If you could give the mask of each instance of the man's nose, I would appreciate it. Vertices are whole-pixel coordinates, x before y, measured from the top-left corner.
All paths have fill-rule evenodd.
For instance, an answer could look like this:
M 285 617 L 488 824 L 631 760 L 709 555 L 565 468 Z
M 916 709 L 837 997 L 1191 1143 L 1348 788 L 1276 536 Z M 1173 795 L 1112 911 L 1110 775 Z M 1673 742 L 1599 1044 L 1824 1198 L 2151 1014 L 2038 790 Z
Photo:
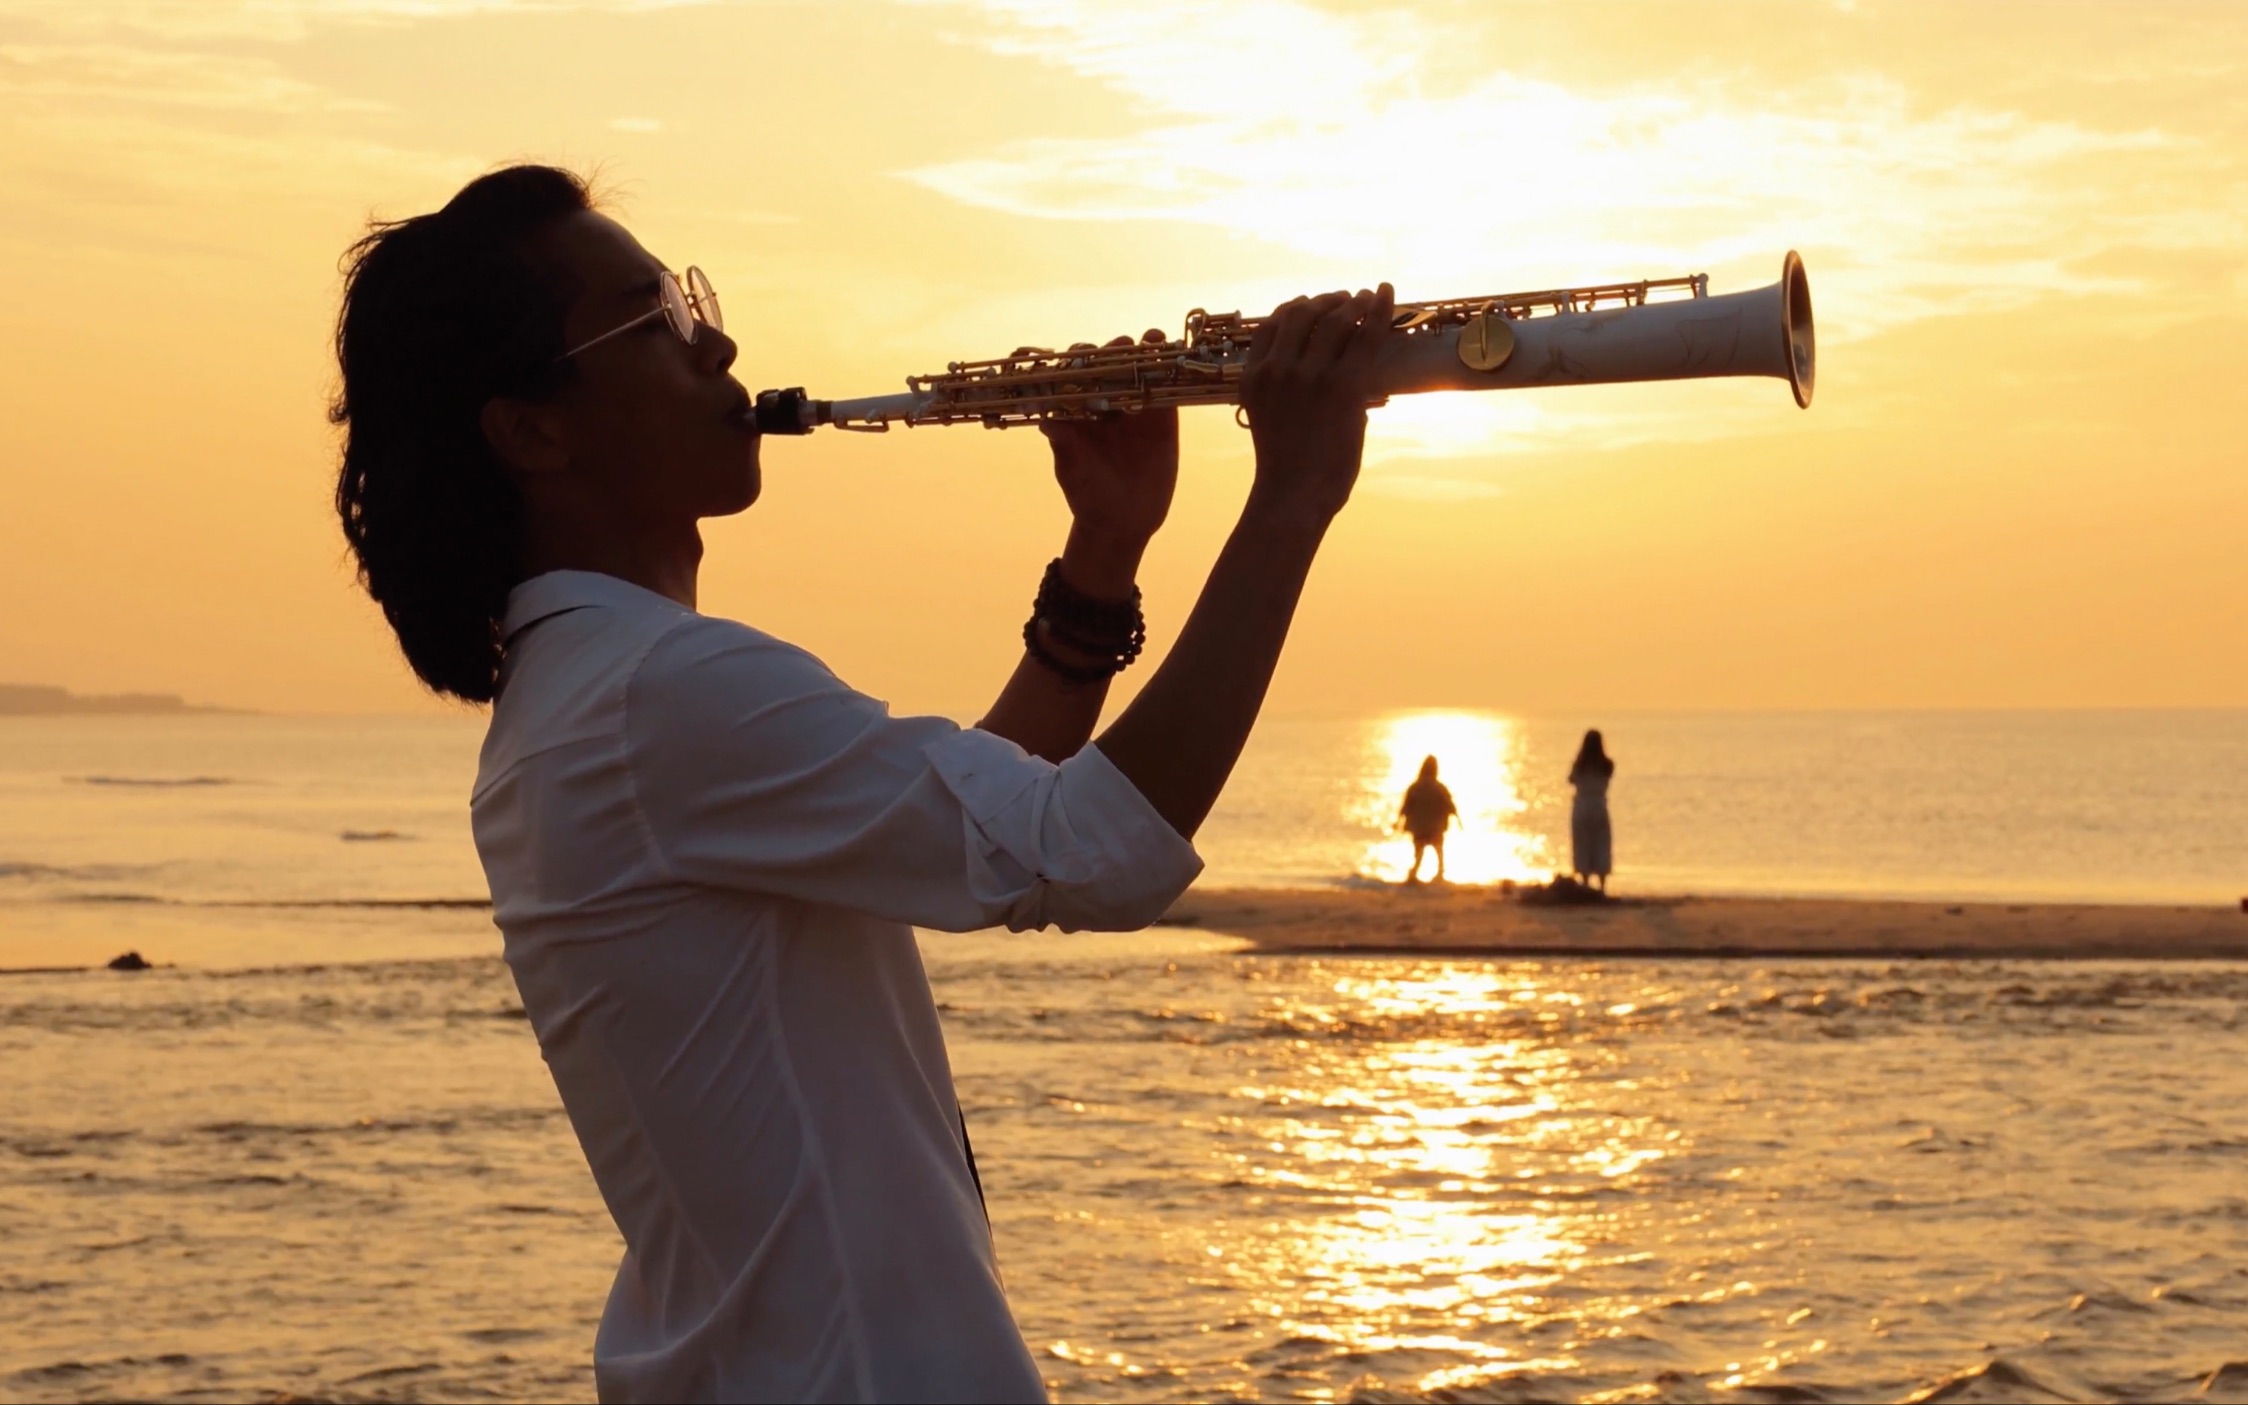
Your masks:
M 697 350 L 701 352 L 715 374 L 723 374 L 734 364 L 738 356 L 738 344 L 724 332 L 711 327 L 706 324 L 699 329 L 696 345 Z

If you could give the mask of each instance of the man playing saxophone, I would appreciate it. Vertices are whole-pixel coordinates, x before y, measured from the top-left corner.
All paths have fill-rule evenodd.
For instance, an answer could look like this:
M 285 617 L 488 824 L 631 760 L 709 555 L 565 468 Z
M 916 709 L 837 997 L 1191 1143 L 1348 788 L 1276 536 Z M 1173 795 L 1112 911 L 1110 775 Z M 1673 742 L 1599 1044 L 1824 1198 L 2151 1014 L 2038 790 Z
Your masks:
M 1184 627 L 1142 693 L 1095 739 L 1109 678 L 1140 651 L 1135 570 L 1171 503 L 1179 456 L 1175 411 L 1054 424 L 1047 431 L 1073 523 L 1024 630 L 1025 654 L 978 727 L 890 714 L 798 647 L 696 609 L 701 519 L 742 512 L 758 499 L 760 439 L 712 287 L 696 269 L 676 277 L 560 170 L 517 166 L 477 179 L 437 212 L 377 227 L 354 249 L 339 325 L 340 516 L 364 580 L 416 672 L 435 692 L 493 706 L 471 810 L 509 965 L 575 1131 L 627 1246 L 594 1345 L 602 1399 L 1044 1399 L 1043 1385 L 1004 1299 L 940 1029 L 911 928 L 1140 928 L 1161 914 L 1201 868 L 1190 841 L 1220 792 L 1262 703 L 1314 555 L 1357 478 L 1375 360 L 1392 333 L 1389 289 L 1286 303 L 1260 330 L 1242 388 L 1257 457 L 1253 489 Z

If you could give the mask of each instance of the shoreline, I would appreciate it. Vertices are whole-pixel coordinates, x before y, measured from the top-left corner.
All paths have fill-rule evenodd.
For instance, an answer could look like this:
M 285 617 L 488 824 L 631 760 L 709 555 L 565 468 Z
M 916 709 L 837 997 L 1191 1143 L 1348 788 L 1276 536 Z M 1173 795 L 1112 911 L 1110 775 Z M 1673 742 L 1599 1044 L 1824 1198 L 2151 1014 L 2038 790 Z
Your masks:
M 1351 889 L 1194 889 L 1158 921 L 1244 939 L 1263 952 L 1416 952 L 1430 955 L 2004 960 L 2248 960 L 2248 913 L 2226 907 L 1741 897 L 1633 896 L 1576 904 L 1534 905 L 1494 887 L 1428 886 Z
M 1539 903 L 1491 886 L 1192 889 L 1151 927 L 1200 932 L 1247 942 L 1248 953 L 1404 953 L 1454 957 L 1754 959 L 2248 961 L 2248 913 L 2231 906 L 1672 895 L 1633 895 L 1597 902 Z M 424 901 L 401 905 L 421 910 L 402 946 L 393 908 L 321 910 L 318 932 L 253 920 L 315 913 L 270 911 L 281 904 L 232 907 L 252 925 L 212 924 L 218 913 L 207 907 L 61 908 L 55 930 L 0 935 L 0 977 L 102 974 L 121 951 L 143 952 L 156 969 L 259 969 L 497 958 L 487 907 Z

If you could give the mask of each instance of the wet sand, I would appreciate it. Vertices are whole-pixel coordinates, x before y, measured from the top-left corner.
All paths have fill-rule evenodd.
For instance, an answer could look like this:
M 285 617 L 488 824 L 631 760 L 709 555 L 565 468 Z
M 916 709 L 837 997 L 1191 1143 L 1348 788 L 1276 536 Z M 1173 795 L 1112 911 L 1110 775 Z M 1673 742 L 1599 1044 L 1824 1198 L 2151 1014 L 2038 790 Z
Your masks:
M 1432 886 L 1313 890 L 1193 890 L 1162 921 L 1243 938 L 1266 950 L 1599 955 L 1603 956 L 1908 957 L 1959 959 L 2248 959 L 2248 912 L 2228 908 L 1749 898 L 1625 897 L 1578 905 L 1536 905 L 1487 887 Z

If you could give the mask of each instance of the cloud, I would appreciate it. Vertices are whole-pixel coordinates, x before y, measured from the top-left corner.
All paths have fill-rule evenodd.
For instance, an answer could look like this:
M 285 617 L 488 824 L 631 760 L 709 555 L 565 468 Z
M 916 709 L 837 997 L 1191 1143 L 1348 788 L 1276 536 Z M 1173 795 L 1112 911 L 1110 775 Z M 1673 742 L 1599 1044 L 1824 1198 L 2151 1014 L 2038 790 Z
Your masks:
M 237 112 L 369 111 L 378 105 L 341 99 L 310 83 L 290 77 L 269 60 L 213 54 L 162 51 L 116 45 L 0 45 L 0 97 L 140 108 L 168 107 Z
M 2243 219 L 2190 180 L 2175 186 L 2191 198 L 2116 200 L 2106 177 L 2134 162 L 2192 163 L 2196 143 L 2158 130 L 2113 131 L 1966 105 L 1930 110 L 1902 85 L 1875 73 L 1834 73 L 1776 92 L 1768 81 L 1572 87 L 1496 69 L 1440 86 L 1448 34 L 1403 10 L 1349 17 L 1286 0 L 1148 0 L 1135 6 L 979 0 L 987 24 L 967 41 L 1065 69 L 1126 96 L 1143 125 L 1122 137 L 1019 139 L 978 157 L 913 168 L 908 178 L 961 203 L 1042 219 L 1185 221 L 1257 238 L 1327 263 L 1396 277 L 1405 296 L 1461 296 L 1513 287 L 1705 271 L 1766 283 L 1785 248 L 1800 247 L 1811 260 L 1829 336 L 1853 337 L 1938 313 L 2015 305 L 2050 293 L 2129 283 L 2088 279 L 2076 264 L 2113 246 L 2201 246 L 2242 237 Z
M 2248 236 L 2248 182 L 2221 143 L 2141 125 L 2116 129 L 1969 104 L 1933 104 L 1889 75 L 1863 70 L 1565 84 L 1468 61 L 1456 30 L 1403 8 L 1347 15 L 1291 0 L 1145 0 L 1128 8 L 1081 0 L 926 0 L 978 15 L 956 41 L 1050 65 L 1115 92 L 1132 129 L 1101 137 L 1024 137 L 970 157 L 910 168 L 904 178 L 962 204 L 1040 220 L 1178 221 L 1264 242 L 1296 256 L 1273 259 L 1272 287 L 1241 291 L 1246 304 L 1308 278 L 1394 279 L 1403 298 L 1462 297 L 1526 288 L 1708 271 L 1718 293 L 1770 283 L 1787 248 L 1805 253 L 1828 348 L 1932 316 L 2014 308 L 2052 296 L 2151 291 L 2169 251 L 2236 249 Z M 1567 443 L 1594 447 L 1730 435 L 1770 421 L 1768 405 L 1707 392 L 1691 403 L 1654 395 L 1650 412 L 1563 413 L 1552 401 L 1476 396 L 1436 413 L 1392 406 L 1368 448 L 1422 490 L 1446 461 Z M 2166 306 L 2171 318 L 2206 309 L 2177 293 Z
M 1785 383 L 1765 379 L 1556 388 L 1534 393 L 1449 392 L 1395 397 L 1370 415 L 1365 454 L 1367 487 L 1383 495 L 1454 501 L 1492 496 L 1504 491 L 1505 461 L 1565 444 L 1578 451 L 1610 451 L 1648 444 L 1678 445 L 1710 442 L 1792 426 L 1793 406 Z
M 1503 495 L 1504 489 L 1486 478 L 1458 476 L 1434 476 L 1394 470 L 1395 461 L 1378 461 L 1369 462 L 1365 470 L 1364 491 L 1374 496 L 1424 503 L 1455 503 L 1485 500 Z
M 753 209 L 707 209 L 700 212 L 703 217 L 722 223 L 744 226 L 778 226 L 802 224 L 802 216 L 790 213 Z
M 322 25 L 417 21 L 496 13 L 534 13 L 583 10 L 640 11 L 710 4 L 718 0 L 0 0 L 0 20 L 26 20 L 56 34 L 133 34 L 172 40 L 242 39 L 268 41 L 297 41 Z
M 66 214 L 83 229 L 105 228 L 113 235 L 94 242 L 157 248 L 165 235 L 184 237 L 185 229 L 255 229 L 277 209 L 356 207 L 368 188 L 404 182 L 445 189 L 475 174 L 480 164 L 467 158 L 406 150 L 376 141 L 286 128 L 258 132 L 232 131 L 162 120 L 159 115 L 124 113 L 59 115 L 18 127 L 38 140 L 0 158 L 0 210 L 10 211 L 22 222 L 9 233 L 21 237 L 37 226 L 31 214 L 44 210 L 47 223 Z
M 305 16 L 373 13 L 373 0 L 330 3 L 253 0 L 174 4 L 156 0 L 61 6 L 42 0 L 0 0 L 0 240 L 66 259 L 97 252 L 173 260 L 213 256 L 238 260 L 281 211 L 319 216 L 337 206 L 356 209 L 368 188 L 444 188 L 482 165 L 450 154 L 409 151 L 380 139 L 387 106 L 337 91 L 291 71 L 292 52 L 241 38 L 261 26 L 285 37 Z
M 0 45 L 0 241 L 74 261 L 111 254 L 172 261 L 215 257 L 237 262 L 270 238 L 276 216 L 358 208 L 366 190 L 404 186 L 441 189 L 473 174 L 480 163 L 454 156 L 406 150 L 358 133 L 361 117 L 383 109 L 290 76 L 266 58 L 105 45 Z

